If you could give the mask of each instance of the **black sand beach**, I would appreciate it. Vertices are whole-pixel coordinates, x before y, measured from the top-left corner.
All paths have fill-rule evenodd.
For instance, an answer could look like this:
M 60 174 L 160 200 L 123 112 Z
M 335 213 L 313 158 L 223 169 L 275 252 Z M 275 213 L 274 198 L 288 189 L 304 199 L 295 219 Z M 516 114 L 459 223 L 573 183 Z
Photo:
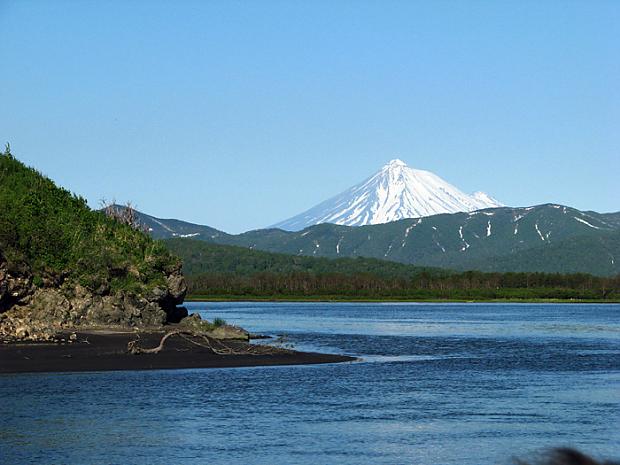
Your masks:
M 0 373 L 55 372 L 73 372 L 127 370 L 245 367 L 280 365 L 315 364 L 343 362 L 356 360 L 352 357 L 326 354 L 286 351 L 256 355 L 249 354 L 231 355 L 218 355 L 206 348 L 197 346 L 177 337 L 170 338 L 162 351 L 156 354 L 144 354 L 134 355 L 127 353 L 127 343 L 136 339 L 136 333 L 111 331 L 99 331 L 77 332 L 77 342 L 59 344 L 45 343 L 0 344 Z M 160 332 L 140 332 L 140 345 L 145 348 L 156 347 L 164 333 Z M 233 347 L 243 348 L 246 343 L 234 342 Z

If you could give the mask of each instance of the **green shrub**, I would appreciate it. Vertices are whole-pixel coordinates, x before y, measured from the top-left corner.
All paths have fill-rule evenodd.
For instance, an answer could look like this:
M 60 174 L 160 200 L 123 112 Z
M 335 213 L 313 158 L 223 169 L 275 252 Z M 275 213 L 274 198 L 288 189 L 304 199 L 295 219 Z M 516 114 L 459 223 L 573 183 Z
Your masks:
M 9 264 L 25 264 L 37 278 L 35 284 L 39 286 L 44 283 L 40 276 L 64 274 L 68 279 L 92 289 L 105 286 L 112 290 L 128 290 L 141 291 L 164 283 L 164 274 L 179 266 L 179 260 L 171 255 L 163 245 L 142 232 L 117 222 L 98 211 L 89 208 L 85 199 L 55 185 L 51 180 L 15 159 L 9 152 L 0 153 L 0 249 Z

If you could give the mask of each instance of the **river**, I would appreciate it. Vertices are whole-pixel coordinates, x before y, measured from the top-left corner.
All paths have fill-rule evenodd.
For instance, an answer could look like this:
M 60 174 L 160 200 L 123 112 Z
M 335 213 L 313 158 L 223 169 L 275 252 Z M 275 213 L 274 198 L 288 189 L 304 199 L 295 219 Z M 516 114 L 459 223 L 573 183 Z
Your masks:
M 206 318 L 219 317 L 255 332 L 284 337 L 283 342 L 298 349 L 359 356 L 360 362 L 327 365 L 196 370 L 0 375 L 0 463 L 21 464 L 304 464 L 457 464 L 462 465 L 509 464 L 514 456 L 530 459 L 535 452 L 553 446 L 573 446 L 601 458 L 620 458 L 620 305 L 505 304 L 189 303 L 189 312 L 199 312 Z

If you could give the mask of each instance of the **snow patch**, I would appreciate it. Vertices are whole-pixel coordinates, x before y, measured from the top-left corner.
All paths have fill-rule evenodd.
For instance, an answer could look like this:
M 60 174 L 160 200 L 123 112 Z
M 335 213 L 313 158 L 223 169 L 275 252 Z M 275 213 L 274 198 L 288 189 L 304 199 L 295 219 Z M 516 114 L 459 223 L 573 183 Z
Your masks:
M 390 252 L 392 248 L 392 244 L 391 243 L 388 247 L 387 251 L 385 252 L 384 257 L 387 257 Z
M 461 247 L 461 251 L 463 251 L 467 250 L 470 246 L 465 240 L 463 234 L 463 226 L 460 226 L 459 229 L 459 236 L 464 245 Z
M 422 219 L 418 219 L 415 223 L 409 226 L 405 229 L 404 238 L 403 238 L 401 247 L 404 248 L 406 244 L 406 240 L 412 230 L 418 225 L 422 223 Z
M 579 222 L 584 224 L 590 227 L 595 229 L 599 229 L 600 230 L 602 228 L 593 225 L 585 220 L 582 219 L 577 217 L 572 217 Z
M 172 235 L 176 237 L 182 238 L 186 238 L 195 237 L 200 235 L 200 233 L 196 233 L 182 234 L 173 233 Z
M 545 241 L 545 238 L 541 232 L 538 226 L 538 223 L 535 224 L 535 229 L 539 236 L 542 241 Z
M 444 254 L 446 250 L 445 249 L 437 240 L 435 240 L 435 244 L 441 249 Z
M 340 254 L 340 246 L 344 238 L 342 235 L 336 245 L 336 250 L 337 254 Z

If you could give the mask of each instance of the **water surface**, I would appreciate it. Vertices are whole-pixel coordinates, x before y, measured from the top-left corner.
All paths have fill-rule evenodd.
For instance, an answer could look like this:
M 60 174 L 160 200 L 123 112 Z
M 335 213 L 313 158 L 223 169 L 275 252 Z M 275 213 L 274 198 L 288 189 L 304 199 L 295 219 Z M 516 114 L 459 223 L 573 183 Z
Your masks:
M 600 457 L 620 457 L 620 305 L 454 304 L 368 304 L 194 303 L 187 305 L 207 318 L 220 317 L 256 332 L 286 336 L 286 341 L 300 349 L 361 356 L 362 362 L 315 366 L 58 374 L 0 375 L 0 463 L 187 464 L 436 464 L 474 465 L 509 462 L 513 455 L 523 456 L 541 448 L 563 445 L 575 446 Z

